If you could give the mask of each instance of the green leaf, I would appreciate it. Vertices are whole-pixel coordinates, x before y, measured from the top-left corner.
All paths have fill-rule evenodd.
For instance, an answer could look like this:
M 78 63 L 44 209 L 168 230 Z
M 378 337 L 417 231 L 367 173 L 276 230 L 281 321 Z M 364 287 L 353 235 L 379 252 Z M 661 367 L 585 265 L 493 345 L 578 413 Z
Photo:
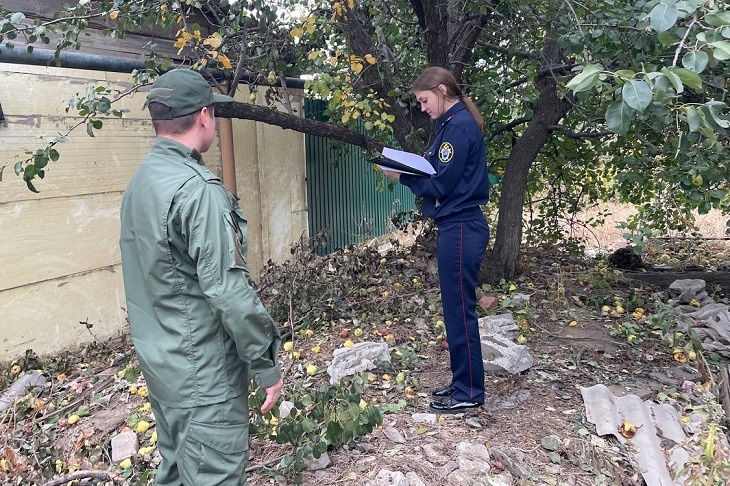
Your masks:
M 648 107 L 652 99 L 652 91 L 649 85 L 644 80 L 631 80 L 622 87 L 622 96 L 625 103 L 635 110 L 642 112 Z
M 488 176 L 488 181 L 490 186 L 494 186 L 498 184 L 500 180 L 500 176 L 499 175 L 489 171 Z
M 683 108 L 687 117 L 687 121 L 689 126 L 689 132 L 699 132 L 702 120 L 695 107 L 686 105 Z
M 674 71 L 680 78 L 685 86 L 698 90 L 702 89 L 702 80 L 699 75 L 695 72 L 682 68 L 678 68 Z
M 16 176 L 19 176 L 22 170 L 22 168 L 23 162 L 21 161 L 14 163 L 14 169 Z
M 715 101 L 711 101 L 704 104 L 701 108 L 706 115 L 720 127 L 725 128 L 730 128 L 730 122 L 727 118 L 723 118 L 719 112 L 727 106 L 724 102 Z
M 103 126 L 103 121 L 98 119 L 96 120 L 91 121 L 92 124 L 94 129 L 101 129 Z
M 55 162 L 60 158 L 60 154 L 59 153 L 56 149 L 50 149 L 48 155 L 51 161 Z
M 676 24 L 679 16 L 679 12 L 675 4 L 660 3 L 654 7 L 649 14 L 651 25 L 657 32 L 663 32 L 668 30 Z
M 721 27 L 726 25 L 730 25 L 730 11 L 724 10 L 726 11 L 720 11 L 708 13 L 704 18 L 704 21 L 708 24 L 714 27 Z
M 687 69 L 696 73 L 700 73 L 704 71 L 708 64 L 709 60 L 709 56 L 706 52 L 702 51 L 693 51 L 685 54 L 682 58 L 682 65 Z
M 93 132 L 93 124 L 91 121 L 87 123 L 86 128 L 87 134 L 91 137 L 95 137 L 94 133 Z
M 722 61 L 730 59 L 730 41 L 724 40 L 710 43 L 709 45 L 714 48 L 713 55 L 716 59 Z
M 91 415 L 90 409 L 86 406 L 82 405 L 76 410 L 75 414 L 79 416 L 80 417 L 86 417 Z
M 19 24 L 25 19 L 25 15 L 21 12 L 14 12 L 10 17 L 10 22 L 13 24 Z
M 34 165 L 39 169 L 41 169 L 47 166 L 49 160 L 45 153 L 40 153 L 42 154 L 36 154 L 34 158 Z
M 610 104 L 607 109 L 605 116 L 608 127 L 613 131 L 621 135 L 625 135 L 630 127 L 631 121 L 636 111 L 622 101 L 618 100 Z
M 586 64 L 583 68 L 582 72 L 569 81 L 566 86 L 567 88 L 572 90 L 574 94 L 579 92 L 586 91 L 593 87 L 598 80 L 602 68 L 600 65 L 590 64 Z
M 683 92 L 684 87 L 681 80 L 677 74 L 676 74 L 672 68 L 662 68 L 661 72 L 671 82 L 674 87 L 676 93 L 679 94 Z
M 26 180 L 26 184 L 28 189 L 32 192 L 36 193 L 40 193 L 39 192 L 35 187 L 30 180 Z
M 635 75 L 635 72 L 631 70 L 625 69 L 621 69 L 623 70 L 617 70 L 614 74 L 619 77 L 620 77 L 622 81 L 633 79 Z

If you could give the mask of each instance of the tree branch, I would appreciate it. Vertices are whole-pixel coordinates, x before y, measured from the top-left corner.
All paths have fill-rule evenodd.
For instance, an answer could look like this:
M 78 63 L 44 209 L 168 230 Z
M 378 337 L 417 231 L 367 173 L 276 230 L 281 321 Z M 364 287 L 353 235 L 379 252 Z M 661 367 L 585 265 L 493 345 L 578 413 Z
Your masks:
M 79 470 L 65 475 L 59 478 L 47 482 L 42 486 L 61 486 L 73 481 L 83 479 L 96 479 L 102 481 L 110 481 L 122 483 L 125 479 L 120 476 L 111 472 L 96 470 Z
M 367 149 L 382 150 L 384 143 L 376 139 L 350 129 L 333 125 L 328 123 L 279 112 L 272 109 L 260 106 L 238 102 L 230 102 L 216 105 L 216 116 L 256 121 L 303 133 L 329 138 L 348 143 Z
M 697 21 L 697 16 L 696 11 L 693 15 L 692 21 L 690 23 L 687 27 L 685 32 L 677 47 L 673 60 L 672 66 L 676 66 L 678 61 L 679 55 L 682 49 L 685 45 L 685 41 L 689 35 L 692 28 Z
M 552 125 L 547 128 L 551 131 L 558 131 L 563 133 L 567 136 L 571 138 L 577 139 L 592 138 L 598 138 L 606 136 L 616 135 L 613 131 L 590 132 L 575 132 L 567 127 L 559 125 Z
M 494 131 L 492 133 L 490 138 L 493 138 L 498 135 L 504 132 L 513 130 L 516 127 L 522 124 L 529 122 L 532 118 L 525 117 L 521 117 L 511 121 L 510 123 L 506 124 Z

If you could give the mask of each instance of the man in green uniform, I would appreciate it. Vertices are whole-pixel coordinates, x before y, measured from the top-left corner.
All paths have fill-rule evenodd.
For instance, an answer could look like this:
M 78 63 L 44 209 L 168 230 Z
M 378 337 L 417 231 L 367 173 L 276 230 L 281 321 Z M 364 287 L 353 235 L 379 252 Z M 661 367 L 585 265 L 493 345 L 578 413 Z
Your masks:
M 157 137 L 151 150 L 131 180 L 124 195 L 121 212 L 121 254 L 128 313 L 133 342 L 148 389 L 156 424 L 161 462 L 156 475 L 157 485 L 213 486 L 246 484 L 245 469 L 248 458 L 248 385 L 253 378 L 267 394 L 261 412 L 268 412 L 279 398 L 283 384 L 278 361 L 280 338 L 276 327 L 252 287 L 245 259 L 247 235 L 246 222 L 235 197 L 226 190 L 220 179 L 206 169 L 201 156 L 215 142 L 215 103 L 232 101 L 231 97 L 214 94 L 205 79 L 195 71 L 177 69 L 158 77 L 146 99 Z

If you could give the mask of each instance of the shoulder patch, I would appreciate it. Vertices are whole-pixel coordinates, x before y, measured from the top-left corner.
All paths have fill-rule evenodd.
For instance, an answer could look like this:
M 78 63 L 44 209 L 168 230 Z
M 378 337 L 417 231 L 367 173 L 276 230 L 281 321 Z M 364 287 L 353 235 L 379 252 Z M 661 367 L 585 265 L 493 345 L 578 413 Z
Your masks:
M 444 142 L 440 145 L 438 153 L 439 159 L 441 163 L 446 163 L 450 162 L 453 157 L 454 153 L 454 149 L 452 145 L 448 142 Z

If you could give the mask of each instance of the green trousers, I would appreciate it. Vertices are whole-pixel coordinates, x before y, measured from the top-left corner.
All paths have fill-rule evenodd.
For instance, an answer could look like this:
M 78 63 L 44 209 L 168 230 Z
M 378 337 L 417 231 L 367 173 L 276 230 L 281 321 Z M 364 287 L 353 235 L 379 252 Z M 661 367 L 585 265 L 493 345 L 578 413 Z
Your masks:
M 194 408 L 173 408 L 160 405 L 150 395 L 150 401 L 155 417 L 159 451 L 162 457 L 162 461 L 158 468 L 154 483 L 159 486 L 246 486 L 245 471 L 249 456 L 248 446 L 248 397 L 245 392 L 242 396 L 223 402 Z

